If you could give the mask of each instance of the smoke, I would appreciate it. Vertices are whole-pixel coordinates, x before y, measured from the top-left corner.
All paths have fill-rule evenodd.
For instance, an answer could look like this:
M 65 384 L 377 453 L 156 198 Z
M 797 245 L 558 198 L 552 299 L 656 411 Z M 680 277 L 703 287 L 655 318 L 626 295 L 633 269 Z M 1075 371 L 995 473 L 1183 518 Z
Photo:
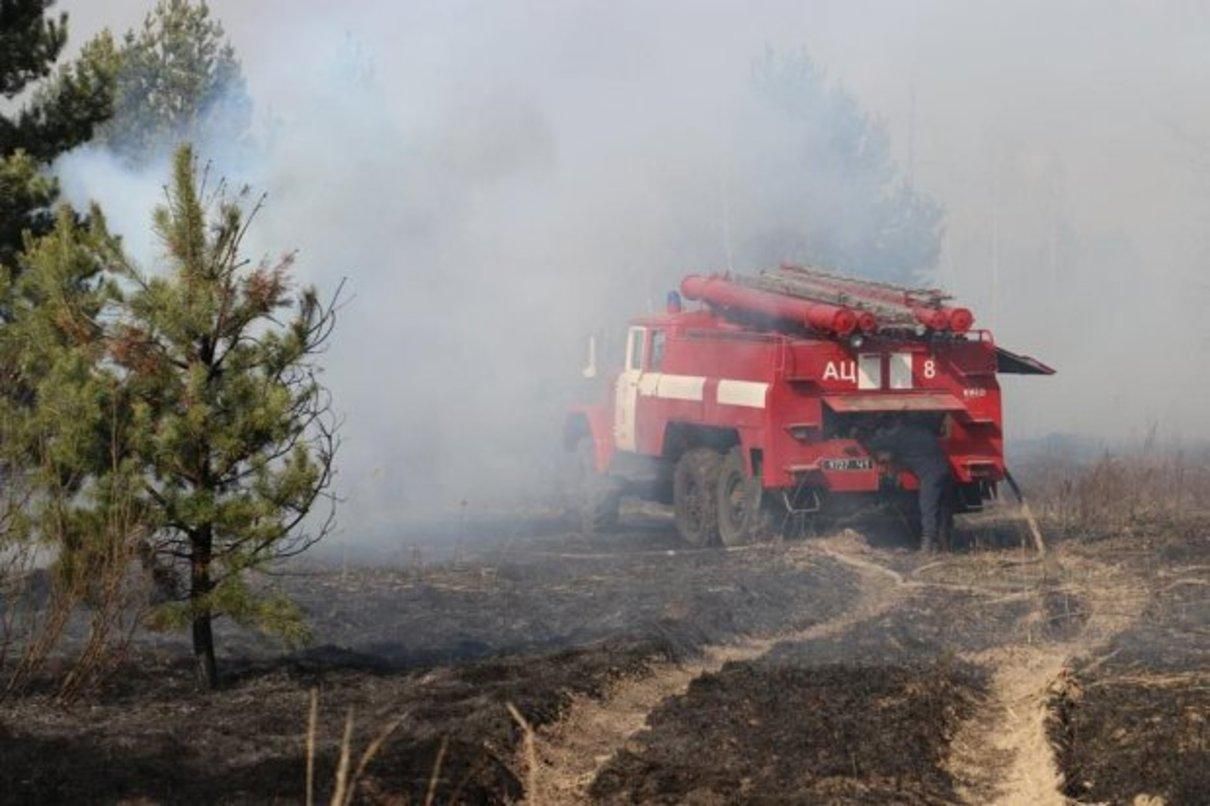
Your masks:
M 730 3 L 329 3 L 212 1 L 234 42 L 256 106 L 255 150 L 234 154 L 222 141 L 198 144 L 218 172 L 270 194 L 251 244 L 254 254 L 299 248 L 302 278 L 330 291 L 345 276 L 351 293 L 327 360 L 329 381 L 345 419 L 339 481 L 346 538 L 390 537 L 400 522 L 427 513 L 539 499 L 555 482 L 562 410 L 585 391 L 576 384 L 588 332 L 621 333 L 625 317 L 656 308 L 683 272 L 768 264 L 769 232 L 794 227 L 804 195 L 803 232 L 845 231 L 847 249 L 872 227 L 845 171 L 802 169 L 774 113 L 754 102 L 752 69 L 770 47 L 783 54 L 805 47 L 831 88 L 845 87 L 882 125 L 903 186 L 941 201 L 947 218 L 934 277 L 959 294 L 1006 347 L 1032 353 L 1060 368 L 1056 378 L 1005 382 L 1010 438 L 1061 432 L 1115 438 L 1159 425 L 1169 433 L 1210 437 L 1200 403 L 1208 383 L 1197 367 L 1210 333 L 1198 320 L 1209 294 L 1200 268 L 1206 256 L 1210 115 L 1201 98 L 1210 67 L 1207 19 L 1194 7 L 1120 4 L 768 3 L 757 9 Z M 84 147 L 55 166 L 70 200 L 98 199 L 140 263 L 155 263 L 148 219 L 168 173 L 162 165 L 132 173 L 99 149 Z M 93 25 L 134 25 L 150 2 L 65 4 L 78 43 Z M 804 112 L 808 122 L 829 115 L 834 94 Z

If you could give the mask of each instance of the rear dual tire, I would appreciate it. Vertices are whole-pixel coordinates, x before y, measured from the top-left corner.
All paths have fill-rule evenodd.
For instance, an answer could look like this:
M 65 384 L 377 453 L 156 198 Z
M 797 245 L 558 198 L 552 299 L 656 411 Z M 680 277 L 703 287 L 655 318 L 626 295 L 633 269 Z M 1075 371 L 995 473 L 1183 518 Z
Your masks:
M 722 545 L 730 547 L 748 544 L 760 536 L 764 522 L 760 479 L 747 473 L 740 448 L 735 447 L 724 455 L 710 448 L 696 448 L 686 452 L 676 464 L 673 482 L 673 501 L 677 529 L 684 541 L 695 548 Z
M 716 496 L 718 504 L 719 537 L 724 546 L 731 547 L 746 545 L 760 538 L 765 530 L 766 513 L 763 504 L 762 485 L 759 477 L 749 475 L 745 467 L 741 449 L 737 447 L 729 451 L 722 461 L 717 482 Z

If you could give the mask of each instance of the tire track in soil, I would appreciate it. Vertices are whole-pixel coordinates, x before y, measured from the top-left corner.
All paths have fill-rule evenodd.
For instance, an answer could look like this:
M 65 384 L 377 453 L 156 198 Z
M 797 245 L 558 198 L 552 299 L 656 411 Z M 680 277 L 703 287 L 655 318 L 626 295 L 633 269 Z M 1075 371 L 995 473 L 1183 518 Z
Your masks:
M 1072 659 L 1092 652 L 1139 617 L 1148 593 L 1120 569 L 1085 558 L 1050 555 L 1044 575 L 1075 586 L 1089 611 L 1087 620 L 1077 634 L 1069 639 L 1010 644 L 962 656 L 992 672 L 989 696 L 978 713 L 959 727 L 946 767 L 955 778 L 959 796 L 968 803 L 1033 804 L 1063 804 L 1062 780 L 1047 732 L 1050 696 L 1063 684 Z M 847 613 L 800 630 L 705 649 L 700 660 L 684 664 L 663 663 L 640 677 L 619 681 L 603 699 L 578 698 L 559 721 L 538 732 L 533 792 L 526 794 L 529 803 L 588 803 L 587 791 L 601 767 L 646 725 L 648 714 L 666 698 L 684 695 L 695 678 L 718 671 L 726 662 L 755 660 L 781 641 L 806 641 L 831 637 L 886 612 L 915 589 L 942 588 L 980 589 L 984 586 L 953 585 L 912 579 L 883 564 L 858 534 L 850 532 L 816 541 L 794 553 L 804 563 L 823 557 L 843 564 L 858 573 L 858 600 Z M 1031 594 L 1041 602 L 1042 584 Z
M 1063 780 L 1047 730 L 1051 697 L 1066 685 L 1069 666 L 1076 657 L 1088 655 L 1138 618 L 1147 599 L 1147 592 L 1117 569 L 1088 559 L 1055 558 L 1047 572 L 1056 572 L 1063 580 L 1076 583 L 1088 611 L 1087 622 L 1071 640 L 1008 645 L 961 656 L 991 671 L 990 693 L 979 712 L 960 727 L 952 742 L 947 768 L 954 777 L 958 795 L 964 802 L 982 804 L 1059 806 L 1071 802 L 1062 794 Z
M 603 698 L 576 697 L 559 720 L 538 730 L 534 738 L 534 770 L 528 770 L 531 761 L 523 756 L 515 761 L 516 769 L 525 771 L 532 789 L 523 801 L 530 804 L 580 804 L 592 802 L 587 793 L 600 768 L 632 737 L 646 726 L 648 715 L 666 698 L 684 695 L 694 679 L 718 671 L 728 662 L 754 660 L 782 641 L 802 642 L 829 637 L 843 632 L 864 621 L 879 616 L 905 597 L 908 589 L 925 585 L 907 580 L 896 571 L 860 556 L 870 550 L 861 537 L 851 531 L 787 550 L 792 560 L 808 563 L 822 557 L 841 563 L 857 573 L 858 599 L 846 613 L 803 629 L 704 648 L 700 659 L 681 663 L 658 663 L 641 676 L 616 682 Z

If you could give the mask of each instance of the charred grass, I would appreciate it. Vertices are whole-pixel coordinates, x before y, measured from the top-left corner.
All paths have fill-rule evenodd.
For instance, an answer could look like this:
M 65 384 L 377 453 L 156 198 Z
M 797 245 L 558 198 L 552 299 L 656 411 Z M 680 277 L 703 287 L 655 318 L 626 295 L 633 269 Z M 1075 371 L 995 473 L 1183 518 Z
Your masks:
M 591 789 L 594 796 L 607 802 L 721 802 L 776 801 L 790 794 L 801 802 L 953 802 L 958 795 L 944 761 L 958 726 L 972 715 L 987 692 L 987 671 L 958 657 L 1021 639 L 1036 629 L 1037 602 L 1014 598 L 1006 601 L 962 590 L 931 589 L 913 595 L 882 615 L 830 637 L 810 641 L 781 643 L 756 661 L 727 664 L 720 672 L 695 680 L 685 696 L 668 701 L 651 715 L 647 729 L 601 771 Z
M 329 642 L 369 656 L 393 668 L 414 668 L 509 654 L 543 652 L 625 635 L 663 640 L 687 650 L 744 635 L 790 629 L 840 612 L 855 590 L 849 572 L 824 562 L 806 570 L 774 546 L 743 552 L 662 550 L 624 533 L 603 544 L 585 545 L 573 538 L 561 544 L 542 540 L 436 568 L 365 569 L 343 574 L 329 570 L 292 579 L 289 590 L 315 624 L 321 655 Z
M 802 667 L 755 662 L 727 664 L 719 673 L 695 680 L 686 696 L 669 701 L 650 718 L 650 729 L 631 748 L 620 752 L 596 778 L 591 794 L 605 802 L 769 802 L 789 797 L 799 802 L 934 802 L 953 798 L 952 783 L 942 766 L 953 730 L 972 710 L 982 684 L 979 673 L 968 665 L 942 662 L 899 665 L 830 664 Z
M 1050 533 L 1066 541 L 1065 549 L 1129 571 L 1147 591 L 1147 606 L 1134 624 L 1085 657 L 1055 687 L 1050 725 L 1067 796 L 1088 802 L 1131 803 L 1143 795 L 1170 803 L 1206 803 L 1210 798 L 1210 616 L 1210 462 L 1205 451 L 1161 450 L 1149 441 L 1141 450 L 1122 454 L 1106 452 L 1083 463 L 1039 455 L 1023 474 L 1038 493 L 1036 505 Z
M 180 642 L 142 636 L 125 668 L 91 701 L 66 710 L 37 695 L 12 702 L 0 716 L 0 802 L 297 802 L 303 795 L 306 770 L 305 733 L 311 688 L 321 692 L 315 776 L 321 801 L 334 780 L 343 725 L 353 709 L 355 753 L 393 721 L 403 719 L 370 764 L 357 792 L 358 802 L 509 802 L 527 794 L 517 757 L 525 736 L 509 705 L 534 729 L 553 723 L 580 697 L 601 698 L 621 682 L 645 676 L 664 662 L 692 658 L 703 646 L 808 627 L 846 615 L 861 595 L 853 570 L 816 552 L 768 545 L 741 552 L 685 552 L 674 549 L 668 530 L 643 528 L 594 546 L 552 532 L 430 566 L 418 561 L 389 568 L 297 567 L 282 581 L 308 612 L 317 632 L 317 647 L 287 656 L 236 630 L 225 633 L 227 686 L 213 695 L 194 692 Z M 986 705 L 991 667 L 981 666 L 1003 646 L 1063 645 L 1081 635 L 1090 616 L 1085 595 L 1098 579 L 1077 579 L 1048 562 L 1023 562 L 1016 537 L 994 525 L 966 540 L 958 556 L 921 560 L 902 546 L 870 549 L 881 579 L 897 589 L 893 606 L 806 641 L 783 642 L 755 660 L 729 663 L 650 712 L 647 725 L 596 774 L 591 796 L 606 802 L 745 802 L 750 801 L 951 802 L 962 794 L 945 761 L 957 731 Z M 1209 521 L 1165 506 L 1116 514 L 1114 523 L 1079 524 L 1040 504 L 1057 555 L 1126 570 L 1148 589 L 1144 615 L 1077 664 L 1055 689 L 1050 727 L 1069 797 L 1127 803 L 1138 794 L 1162 795 L 1169 803 L 1204 802 L 1207 764 Z
M 183 803 L 300 801 L 305 773 L 304 736 L 309 687 L 318 686 L 321 706 L 316 764 L 318 781 L 331 782 L 335 776 L 341 727 L 350 708 L 355 714 L 354 746 L 364 746 L 386 723 L 402 718 L 401 725 L 371 763 L 360 793 L 368 801 L 404 796 L 422 802 L 432 786 L 440 801 L 499 802 L 519 797 L 522 785 L 508 764 L 520 735 L 504 704 L 512 703 L 537 725 L 554 718 L 574 694 L 598 695 L 613 677 L 640 673 L 653 656 L 668 649 L 648 643 L 621 641 L 534 657 L 514 657 L 421 674 L 398 675 L 336 669 L 301 673 L 285 670 L 248 677 L 214 696 L 189 693 L 188 670 L 174 665 L 153 668 L 146 663 L 126 681 L 130 689 L 83 712 L 49 712 L 38 702 L 23 702 L 9 713 L 10 728 L 0 735 L 0 800 L 11 803 L 50 802 L 113 802 L 130 799 Z
M 754 633 L 800 628 L 838 615 L 856 595 L 851 573 L 825 560 L 808 564 L 783 557 L 777 549 L 735 553 L 585 552 L 569 558 L 544 547 L 421 570 L 312 569 L 290 581 L 315 623 L 321 646 L 283 658 L 235 633 L 232 644 L 248 651 L 227 661 L 227 686 L 215 694 L 198 694 L 175 646 L 149 645 L 89 704 L 66 711 L 37 696 L 14 702 L 0 719 L 0 802 L 114 802 L 125 800 L 184 803 L 299 801 L 306 775 L 305 737 L 310 688 L 319 687 L 320 711 L 315 780 L 327 786 L 335 777 L 342 728 L 350 708 L 355 713 L 353 747 L 365 747 L 384 725 L 403 719 L 367 768 L 356 797 L 363 802 L 509 802 L 524 794 L 514 760 L 523 735 L 509 704 L 535 729 L 556 720 L 576 696 L 599 697 L 615 680 L 643 675 L 652 663 L 690 658 L 703 646 Z
M 1130 537 L 1113 537 L 1096 546 L 1099 556 L 1133 566 L 1146 580 L 1150 589 L 1149 604 L 1134 626 L 1116 636 L 1093 656 L 1083 659 L 1053 695 L 1051 733 L 1057 747 L 1067 795 L 1087 802 L 1132 803 L 1140 794 L 1160 798 L 1168 804 L 1204 804 L 1210 796 L 1210 518 L 1189 517 L 1178 523 L 1138 524 Z

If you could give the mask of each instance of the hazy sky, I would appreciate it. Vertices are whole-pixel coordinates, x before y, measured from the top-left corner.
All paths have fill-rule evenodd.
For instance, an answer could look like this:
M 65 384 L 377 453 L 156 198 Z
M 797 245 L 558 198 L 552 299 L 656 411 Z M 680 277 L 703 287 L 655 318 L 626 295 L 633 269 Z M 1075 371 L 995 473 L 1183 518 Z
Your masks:
M 1210 419 L 1203 414 L 1210 329 L 1201 312 L 1210 301 L 1205 265 L 1210 245 L 1204 222 L 1210 209 L 1210 12 L 1195 2 L 410 2 L 319 2 L 315 0 L 216 0 L 210 4 L 240 52 L 264 137 L 276 138 L 272 157 L 254 178 L 273 194 L 261 236 L 265 249 L 299 247 L 302 270 L 325 285 L 347 273 L 356 296 L 332 356 L 332 376 L 349 408 L 351 472 L 358 484 L 395 489 L 390 456 L 437 456 L 432 474 L 456 490 L 467 463 L 487 465 L 498 478 L 524 472 L 508 462 L 508 443 L 534 439 L 548 423 L 514 428 L 540 397 L 548 420 L 561 404 L 556 377 L 573 374 L 576 345 L 586 330 L 613 323 L 614 311 L 645 310 L 684 271 L 723 265 L 729 131 L 752 64 L 767 48 L 805 51 L 886 125 L 903 174 L 945 205 L 948 229 L 937 274 L 1007 346 L 1053 362 L 1059 376 L 1006 381 L 1009 437 L 1061 432 L 1128 437 L 1157 424 L 1162 433 L 1210 437 Z M 122 31 L 142 20 L 150 0 L 66 1 L 76 45 L 103 25 Z M 108 206 L 143 201 L 137 192 L 93 186 Z

